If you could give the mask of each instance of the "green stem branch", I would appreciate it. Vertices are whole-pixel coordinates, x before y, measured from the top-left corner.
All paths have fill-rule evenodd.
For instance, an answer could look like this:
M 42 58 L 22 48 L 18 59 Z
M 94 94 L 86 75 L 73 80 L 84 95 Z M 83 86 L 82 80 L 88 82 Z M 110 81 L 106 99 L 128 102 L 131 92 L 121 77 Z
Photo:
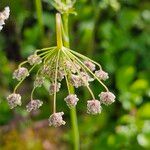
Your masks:
M 74 150 L 79 150 L 79 135 L 78 124 L 77 119 L 76 108 L 72 108 L 70 111 L 70 114 L 72 126 L 72 131 L 74 146 Z M 68 26 L 68 22 L 69 14 L 63 14 L 63 36 L 64 46 L 69 48 L 70 46 L 69 35 Z M 74 94 L 74 87 L 70 84 L 68 84 L 68 87 L 71 94 Z
M 44 28 L 43 24 L 42 11 L 42 4 L 41 0 L 35 0 L 35 4 L 37 16 L 38 22 L 39 25 L 41 38 L 44 36 Z

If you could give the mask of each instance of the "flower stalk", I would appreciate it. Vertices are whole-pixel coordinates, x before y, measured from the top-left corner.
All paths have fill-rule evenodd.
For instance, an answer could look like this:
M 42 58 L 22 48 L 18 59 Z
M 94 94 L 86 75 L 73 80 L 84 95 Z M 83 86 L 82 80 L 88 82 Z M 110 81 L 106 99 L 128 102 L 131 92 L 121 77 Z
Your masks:
M 39 27 L 41 39 L 43 38 L 44 34 L 44 28 L 43 24 L 42 11 L 42 4 L 41 0 L 35 0 L 35 4 L 37 16 Z
M 72 132 L 74 143 L 73 142 L 74 146 L 74 150 L 79 150 L 79 134 L 78 123 L 77 118 L 76 109 L 75 107 L 71 109 L 70 110 L 70 114 L 72 126 Z M 68 25 L 69 15 L 68 13 L 65 13 L 61 16 L 63 16 L 63 36 L 64 46 L 68 48 L 70 48 L 70 44 L 69 31 Z M 68 86 L 68 91 L 69 89 L 70 94 L 74 94 L 74 87 L 70 84 L 66 85 Z

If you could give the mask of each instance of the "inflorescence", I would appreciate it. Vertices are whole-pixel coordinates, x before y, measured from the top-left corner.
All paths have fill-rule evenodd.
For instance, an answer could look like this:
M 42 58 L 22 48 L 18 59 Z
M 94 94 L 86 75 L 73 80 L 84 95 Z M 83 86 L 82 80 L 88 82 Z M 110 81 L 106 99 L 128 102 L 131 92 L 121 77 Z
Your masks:
M 54 96 L 53 105 L 53 114 L 49 118 L 49 126 L 54 125 L 53 126 L 57 127 L 66 123 L 62 117 L 65 114 L 62 112 L 56 112 L 56 100 L 57 92 L 59 92 L 61 88 L 61 84 L 62 80 L 66 81 L 68 92 L 68 96 L 65 97 L 64 100 L 69 108 L 71 109 L 76 106 L 79 100 L 76 94 L 71 93 L 69 86 L 72 85 L 76 88 L 83 86 L 87 88 L 87 89 L 91 95 L 91 100 L 87 100 L 87 113 L 95 115 L 101 113 L 102 109 L 101 104 L 110 105 L 115 101 L 115 95 L 109 91 L 103 82 L 104 81 L 109 78 L 108 74 L 102 69 L 101 65 L 89 58 L 81 54 L 70 49 L 65 47 L 58 42 L 56 47 L 44 48 L 36 51 L 30 56 L 29 56 L 27 60 L 23 62 L 19 65 L 18 69 L 15 70 L 13 74 L 13 78 L 19 81 L 15 88 L 13 93 L 7 97 L 8 103 L 11 109 L 17 106 L 17 105 L 21 106 L 21 95 L 16 92 L 21 83 L 29 76 L 32 70 L 36 67 L 38 68 L 35 79 L 33 85 L 33 89 L 31 93 L 31 98 L 29 102 L 26 107 L 28 112 L 30 112 L 38 109 L 42 106 L 43 102 L 37 99 L 33 99 L 33 95 L 35 90 L 40 87 L 44 84 L 45 80 L 49 80 L 49 94 Z M 94 94 L 91 89 L 90 85 L 95 79 L 104 87 L 105 91 L 102 91 L 99 95 L 99 100 L 95 98 Z M 31 66 L 30 69 L 26 69 L 26 65 Z
M 8 6 L 7 7 L 6 6 L 2 12 L 0 12 L 0 32 L 3 28 L 3 25 L 5 25 L 5 20 L 7 20 L 8 19 L 10 14 L 10 10 Z

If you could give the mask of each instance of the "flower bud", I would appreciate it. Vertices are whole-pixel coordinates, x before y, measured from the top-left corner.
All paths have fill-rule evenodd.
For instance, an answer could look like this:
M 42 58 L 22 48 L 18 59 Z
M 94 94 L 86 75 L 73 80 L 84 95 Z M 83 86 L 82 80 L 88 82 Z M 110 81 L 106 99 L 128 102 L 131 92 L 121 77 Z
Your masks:
M 71 94 L 69 95 L 64 99 L 66 102 L 69 108 L 74 107 L 78 104 L 76 103 L 80 100 L 76 97 L 78 96 L 74 94 Z
M 104 105 L 109 105 L 113 103 L 114 101 L 115 103 L 115 98 L 116 98 L 114 94 L 110 92 L 101 92 L 99 95 L 101 103 L 106 104 Z
M 7 97 L 7 100 L 10 107 L 12 109 L 18 105 L 21 106 L 22 102 L 21 104 L 21 98 L 20 94 L 13 93 Z
M 54 113 L 50 116 L 48 122 L 49 120 L 49 126 L 60 127 L 58 126 L 65 125 L 66 122 L 64 121 L 62 117 L 64 114 L 64 112 L 57 112 L 59 113 Z
M 29 72 L 28 72 L 27 68 L 23 67 L 22 67 L 18 68 L 18 69 L 14 71 L 13 76 L 14 80 L 15 78 L 19 81 L 24 78 L 28 76 L 29 76 Z
M 87 102 L 87 112 L 88 114 L 97 115 L 95 114 L 101 113 L 102 108 L 100 104 L 100 101 L 96 100 L 90 100 L 88 101 Z
M 31 100 L 27 105 L 26 107 L 28 112 L 31 112 L 33 109 L 35 111 L 36 110 L 42 106 L 43 102 L 39 100 Z

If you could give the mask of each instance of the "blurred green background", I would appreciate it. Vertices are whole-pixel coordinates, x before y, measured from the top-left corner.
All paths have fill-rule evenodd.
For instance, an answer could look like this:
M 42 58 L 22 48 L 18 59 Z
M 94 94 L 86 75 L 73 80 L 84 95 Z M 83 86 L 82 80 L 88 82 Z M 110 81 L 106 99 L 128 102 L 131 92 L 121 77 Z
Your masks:
M 71 43 L 71 48 L 80 52 L 100 63 L 103 67 L 105 71 L 109 72 L 110 78 L 106 83 L 110 90 L 116 94 L 116 102 L 112 105 L 108 107 L 103 107 L 102 113 L 97 116 L 91 116 L 86 114 L 86 102 L 90 95 L 82 88 L 77 90 L 80 100 L 77 107 L 78 121 L 80 133 L 81 150 L 141 150 L 150 149 L 150 4 L 148 0 L 90 0 L 78 0 L 75 6 L 78 16 L 71 15 L 69 24 Z M 24 60 L 36 49 L 55 45 L 55 16 L 56 10 L 45 1 L 42 2 L 43 12 L 44 36 L 40 34 L 34 0 L 0 0 L 0 11 L 6 6 L 10 6 L 11 11 L 11 15 L 3 29 L 0 33 L 0 119 L 0 150 L 71 150 L 72 146 L 71 129 L 69 111 L 63 100 L 67 91 L 64 87 L 59 94 L 57 102 L 58 110 L 65 112 L 65 119 L 67 122 L 66 126 L 59 128 L 48 127 L 47 120 L 51 113 L 51 101 L 48 92 L 44 87 L 37 90 L 36 97 L 41 99 L 45 102 L 42 108 L 38 111 L 30 114 L 26 112 L 25 107 L 29 100 L 32 83 L 34 77 L 34 73 L 24 82 L 19 91 L 23 96 L 23 105 L 13 110 L 10 110 L 6 101 L 7 95 L 11 93 L 16 83 L 12 78 L 12 73 L 19 63 Z M 92 87 L 95 94 L 100 93 L 101 88 L 97 82 Z

